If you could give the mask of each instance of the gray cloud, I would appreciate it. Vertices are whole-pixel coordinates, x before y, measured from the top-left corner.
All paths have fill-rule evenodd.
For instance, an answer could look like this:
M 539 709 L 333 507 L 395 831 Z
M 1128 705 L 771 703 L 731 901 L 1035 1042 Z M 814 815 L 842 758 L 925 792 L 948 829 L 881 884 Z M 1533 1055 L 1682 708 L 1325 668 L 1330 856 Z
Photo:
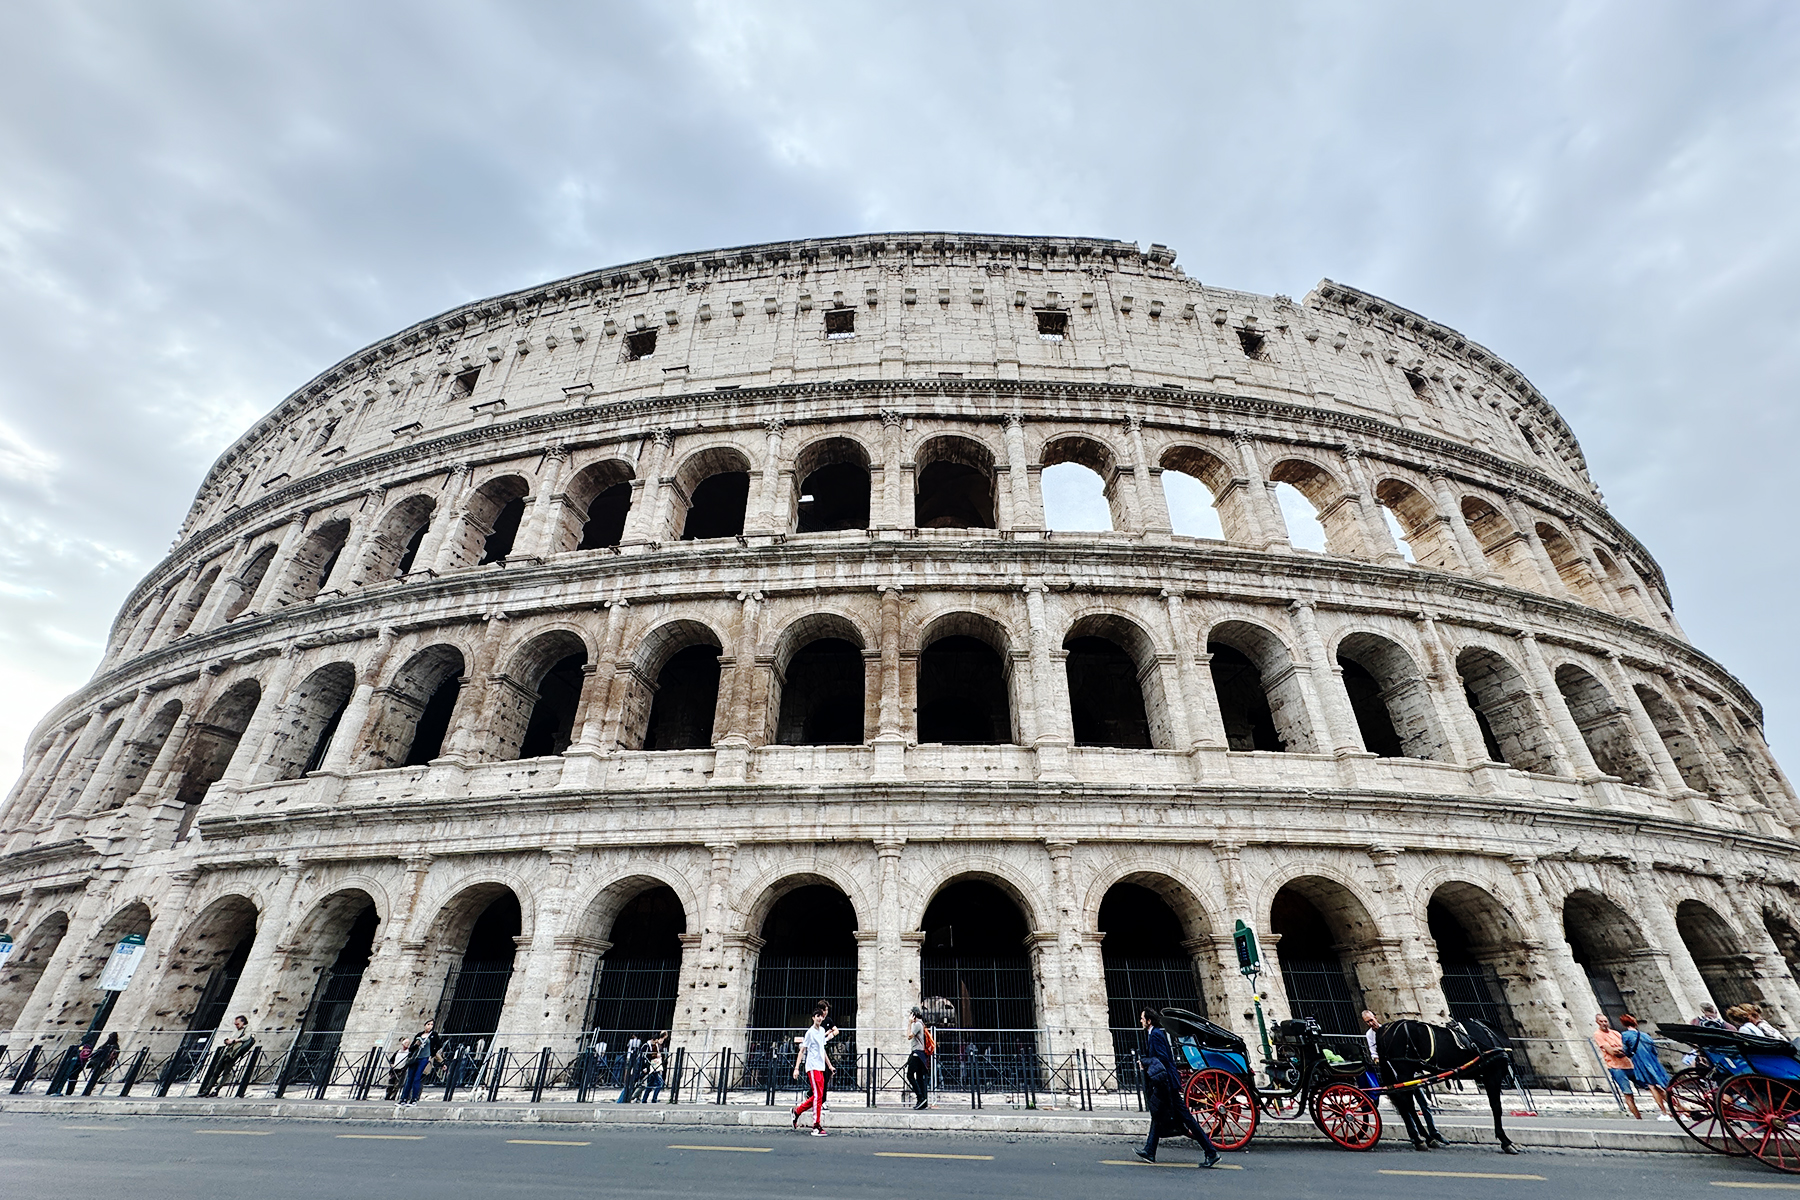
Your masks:
M 324 366 L 385 333 L 470 298 L 646 254 L 869 229 L 940 228 L 1091 234 L 1173 244 L 1189 272 L 1211 283 L 1298 295 L 1324 275 L 1355 284 L 1458 327 L 1523 368 L 1572 422 L 1613 507 L 1667 569 L 1686 629 L 1763 698 L 1778 753 L 1800 734 L 1800 660 L 1785 610 L 1799 567 L 1781 480 L 1792 475 L 1800 190 L 1800 16 L 1784 4 L 1435 6 L 1431 5 L 772 5 L 502 5 L 465 2 L 406 5 L 56 4 L 12 12 L 0 73 L 0 622 L 0 777 L 10 777 L 31 724 L 91 671 L 117 603 L 166 548 L 207 463 L 254 418 Z

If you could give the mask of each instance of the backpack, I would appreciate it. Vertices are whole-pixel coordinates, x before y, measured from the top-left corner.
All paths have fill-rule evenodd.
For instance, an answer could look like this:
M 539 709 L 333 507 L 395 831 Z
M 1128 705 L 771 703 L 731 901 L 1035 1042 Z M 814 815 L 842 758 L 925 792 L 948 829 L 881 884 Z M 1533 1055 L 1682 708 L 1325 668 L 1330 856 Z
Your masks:
M 937 1050 L 936 1040 L 930 1026 L 925 1026 L 923 1030 L 923 1045 L 924 1053 L 928 1055 L 935 1055 Z

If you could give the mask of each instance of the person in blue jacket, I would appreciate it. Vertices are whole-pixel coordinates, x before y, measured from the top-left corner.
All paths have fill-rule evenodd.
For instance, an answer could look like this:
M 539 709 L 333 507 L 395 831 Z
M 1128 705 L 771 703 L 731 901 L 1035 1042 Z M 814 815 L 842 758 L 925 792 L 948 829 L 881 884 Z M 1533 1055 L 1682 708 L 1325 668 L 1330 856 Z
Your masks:
M 1140 1013 L 1140 1023 L 1147 1035 L 1147 1050 L 1143 1060 L 1147 1096 L 1151 1111 L 1151 1122 L 1145 1145 L 1133 1152 L 1146 1162 L 1155 1162 L 1160 1126 L 1166 1124 L 1200 1143 L 1204 1152 L 1202 1167 L 1212 1167 L 1219 1161 L 1220 1155 L 1208 1135 L 1180 1095 L 1179 1076 L 1167 1033 L 1162 1027 L 1158 1010 L 1144 1009 Z

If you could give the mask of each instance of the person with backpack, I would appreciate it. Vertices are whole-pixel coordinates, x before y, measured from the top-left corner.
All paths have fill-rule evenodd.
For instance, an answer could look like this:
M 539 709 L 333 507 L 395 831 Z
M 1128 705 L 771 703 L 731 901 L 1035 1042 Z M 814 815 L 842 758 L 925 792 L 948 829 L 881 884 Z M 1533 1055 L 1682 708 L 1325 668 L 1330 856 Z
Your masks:
M 916 1096 L 915 1110 L 922 1110 L 928 1107 L 927 1094 L 931 1058 L 936 1052 L 935 1036 L 924 1020 L 924 1012 L 921 1006 L 913 1006 L 910 1011 L 910 1019 L 907 1027 L 909 1044 L 909 1053 L 905 1068 L 907 1081 Z
M 1147 1049 L 1144 1057 L 1145 1091 L 1150 1103 L 1151 1123 L 1144 1147 L 1134 1148 L 1135 1155 L 1144 1161 L 1154 1163 L 1160 1135 L 1179 1132 L 1199 1142 L 1204 1152 L 1202 1167 L 1211 1168 L 1221 1159 L 1218 1151 L 1179 1092 L 1179 1077 L 1167 1033 L 1161 1026 L 1160 1011 L 1146 1008 L 1140 1011 L 1140 1023 L 1147 1036 Z
M 1639 1030 L 1637 1020 L 1631 1014 L 1622 1014 L 1620 1018 L 1621 1049 L 1632 1061 L 1631 1073 L 1635 1082 L 1641 1087 L 1647 1088 L 1661 1111 L 1657 1119 L 1661 1121 L 1671 1121 L 1667 1091 L 1670 1077 L 1656 1056 L 1653 1039 Z

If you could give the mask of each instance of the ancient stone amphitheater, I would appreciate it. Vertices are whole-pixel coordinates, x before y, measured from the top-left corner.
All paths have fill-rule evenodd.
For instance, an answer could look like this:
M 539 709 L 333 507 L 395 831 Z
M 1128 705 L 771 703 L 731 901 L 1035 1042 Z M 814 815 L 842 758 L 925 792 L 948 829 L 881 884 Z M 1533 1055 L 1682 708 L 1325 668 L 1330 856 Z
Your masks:
M 364 1048 L 433 1016 L 455 1039 L 558 1052 L 668 1026 L 680 1045 L 755 1053 L 829 997 L 852 1046 L 898 1051 L 903 1013 L 924 994 L 953 1007 L 951 1042 L 1110 1056 L 1137 1003 L 1182 1003 L 1250 1033 L 1230 932 L 1241 919 L 1262 935 L 1268 1005 L 1352 1034 L 1359 1013 L 1485 1016 L 1516 1037 L 1541 1081 L 1597 1075 L 1585 1038 L 1595 1009 L 1683 1020 L 1705 1000 L 1761 999 L 1777 1022 L 1800 1022 L 1799 804 L 1762 741 L 1755 698 L 1682 635 L 1655 560 L 1607 511 L 1568 425 L 1519 371 L 1451 328 L 1329 280 L 1299 301 L 1201 285 L 1162 247 L 1068 238 L 909 234 L 795 242 L 675 256 L 598 271 L 457 308 L 361 350 L 295 391 L 217 460 L 170 552 L 125 602 L 96 677 L 44 718 L 0 819 L 0 914 L 16 945 L 0 984 L 0 1024 L 17 1048 L 72 1038 L 95 1015 L 98 967 L 122 935 L 147 935 L 146 961 L 107 1019 L 126 1044 L 190 1044 L 242 1011 L 271 1052 Z M 1044 473 L 1080 469 L 1111 510 L 1110 531 L 1047 529 Z

